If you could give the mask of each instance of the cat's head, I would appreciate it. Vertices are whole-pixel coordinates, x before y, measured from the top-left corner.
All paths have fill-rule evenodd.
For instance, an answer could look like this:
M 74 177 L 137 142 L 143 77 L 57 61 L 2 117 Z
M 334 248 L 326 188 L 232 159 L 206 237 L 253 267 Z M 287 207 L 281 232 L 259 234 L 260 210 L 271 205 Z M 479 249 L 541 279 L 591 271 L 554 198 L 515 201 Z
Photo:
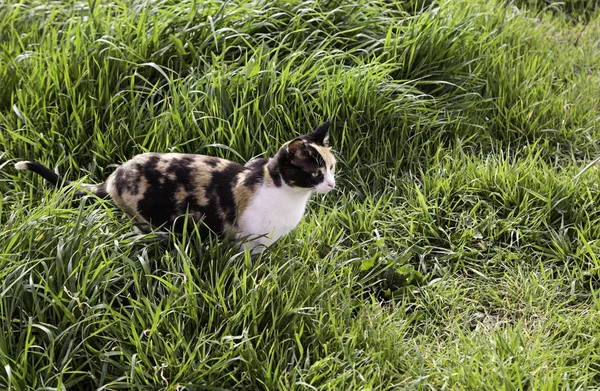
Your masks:
M 297 138 L 283 145 L 277 154 L 276 158 L 281 176 L 284 181 L 288 186 L 313 190 L 319 193 L 326 193 L 333 189 L 335 185 L 335 179 L 334 177 L 336 161 L 328 145 L 328 135 L 329 121 L 326 121 L 308 134 Z

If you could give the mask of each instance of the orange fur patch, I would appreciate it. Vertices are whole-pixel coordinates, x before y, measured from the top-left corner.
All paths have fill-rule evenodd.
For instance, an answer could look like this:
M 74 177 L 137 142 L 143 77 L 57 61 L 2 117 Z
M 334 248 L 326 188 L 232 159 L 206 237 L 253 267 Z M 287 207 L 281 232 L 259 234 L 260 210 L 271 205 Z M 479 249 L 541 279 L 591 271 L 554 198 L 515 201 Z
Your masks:
M 314 148 L 322 157 L 325 161 L 326 167 L 328 170 L 331 166 L 332 167 L 331 171 L 332 175 L 335 171 L 335 166 L 336 160 L 332 152 L 331 153 L 331 148 L 317 145 L 315 144 L 310 144 L 310 146 Z

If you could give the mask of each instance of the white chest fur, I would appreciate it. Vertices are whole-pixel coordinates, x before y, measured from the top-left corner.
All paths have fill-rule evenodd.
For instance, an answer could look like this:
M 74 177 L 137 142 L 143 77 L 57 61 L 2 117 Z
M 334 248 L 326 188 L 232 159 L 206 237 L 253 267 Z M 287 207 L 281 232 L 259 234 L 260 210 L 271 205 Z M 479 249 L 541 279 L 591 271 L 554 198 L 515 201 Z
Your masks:
M 268 246 L 295 228 L 301 220 L 304 214 L 307 202 L 310 196 L 310 190 L 292 188 L 284 184 L 280 188 L 263 185 L 238 219 L 238 238 L 247 238 L 244 246 L 261 252 L 263 246 Z

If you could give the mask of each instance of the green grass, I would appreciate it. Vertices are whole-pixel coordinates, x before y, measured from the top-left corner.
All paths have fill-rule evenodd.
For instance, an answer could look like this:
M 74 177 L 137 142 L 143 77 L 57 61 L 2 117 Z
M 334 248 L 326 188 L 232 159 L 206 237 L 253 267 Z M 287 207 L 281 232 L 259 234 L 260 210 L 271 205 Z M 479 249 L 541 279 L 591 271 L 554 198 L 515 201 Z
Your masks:
M 600 154 L 600 53 L 600 19 L 595 2 L 574 1 L 548 7 L 544 1 L 285 1 L 27 1 L 9 1 L 0 6 L 0 388 L 15 390 L 164 389 L 343 390 L 364 389 L 551 390 L 600 388 L 600 188 L 597 165 L 581 171 Z M 35 158 L 71 178 L 100 182 L 121 162 L 143 151 L 171 151 L 212 154 L 243 162 L 257 155 L 272 155 L 282 142 L 308 131 L 325 119 L 332 120 L 331 141 L 339 159 L 338 191 L 313 198 L 301 226 L 255 260 L 216 238 L 176 237 L 163 234 L 142 234 L 109 202 L 73 204 L 71 191 L 55 191 L 33 175 L 13 170 L 12 162 Z

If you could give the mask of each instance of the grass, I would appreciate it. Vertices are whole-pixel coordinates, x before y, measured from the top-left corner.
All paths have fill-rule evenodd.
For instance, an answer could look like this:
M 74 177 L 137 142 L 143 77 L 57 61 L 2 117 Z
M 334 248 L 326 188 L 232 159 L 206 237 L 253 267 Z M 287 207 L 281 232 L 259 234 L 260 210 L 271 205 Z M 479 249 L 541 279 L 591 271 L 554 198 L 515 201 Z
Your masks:
M 599 20 L 597 4 L 575 1 L 548 7 L 541 1 L 268 1 L 32 1 L 21 3 L 11 1 L 0 3 L 0 144 L 0 388 L 13 390 L 214 389 L 301 390 L 404 389 L 551 390 L 600 388 L 600 332 L 600 189 L 597 165 L 584 168 L 600 155 Z M 243 162 L 255 156 L 273 154 L 282 142 L 308 131 L 326 118 L 332 120 L 331 141 L 339 157 L 338 191 L 313 199 L 299 228 L 255 260 L 217 239 L 139 233 L 110 202 L 72 204 L 72 192 L 55 191 L 33 175 L 15 172 L 12 162 L 35 158 L 71 178 L 100 182 L 132 155 L 149 150 L 213 154 Z

